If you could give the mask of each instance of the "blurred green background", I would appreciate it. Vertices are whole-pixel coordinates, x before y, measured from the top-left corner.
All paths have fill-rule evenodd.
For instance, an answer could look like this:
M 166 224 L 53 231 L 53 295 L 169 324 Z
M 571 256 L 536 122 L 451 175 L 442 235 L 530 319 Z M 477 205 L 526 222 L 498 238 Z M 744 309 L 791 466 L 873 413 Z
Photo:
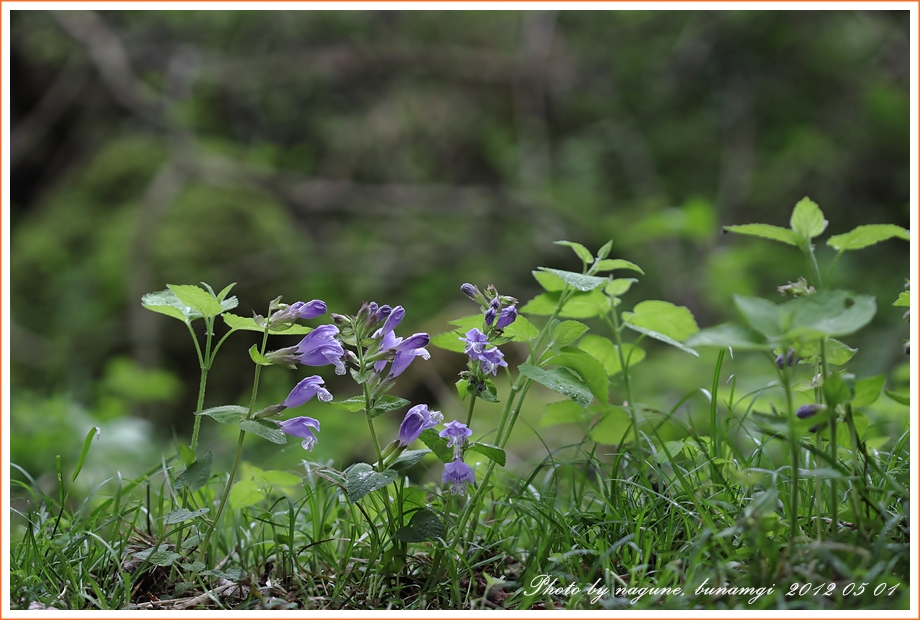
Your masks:
M 879 11 L 568 11 L 510 12 L 488 11 L 176 11 L 14 11 L 11 17 L 11 154 L 12 460 L 37 476 L 53 473 L 55 453 L 72 465 L 89 428 L 103 427 L 80 480 L 90 481 L 145 471 L 190 434 L 198 382 L 197 360 L 184 325 L 140 308 L 140 295 L 172 283 L 236 284 L 240 314 L 263 313 L 270 299 L 324 299 L 332 312 L 353 313 L 365 299 L 407 307 L 400 333 L 448 331 L 447 321 L 477 311 L 458 290 L 461 283 L 489 284 L 525 302 L 539 291 L 529 272 L 538 265 L 578 270 L 577 259 L 553 240 L 577 240 L 593 250 L 612 238 L 612 255 L 639 263 L 648 274 L 626 295 L 626 308 L 644 299 L 664 299 L 691 308 L 702 328 L 737 318 L 730 297 L 735 293 L 778 298 L 775 287 L 806 273 L 799 253 L 790 246 L 718 234 L 722 225 L 758 222 L 786 225 L 795 202 L 810 195 L 830 219 L 827 237 L 866 223 L 909 224 L 909 13 Z M 901 343 L 908 330 L 893 302 L 908 275 L 908 244 L 892 242 L 844 255 L 831 284 L 878 296 L 879 313 L 872 325 L 848 343 L 861 349 L 849 367 L 860 374 L 889 373 L 889 388 L 908 383 Z M 304 457 L 342 467 L 372 453 L 364 421 L 344 411 L 311 405 L 301 411 L 323 421 L 318 448 L 309 455 L 294 441 L 282 449 L 250 438 L 246 457 L 263 468 L 292 466 Z M 690 390 L 711 385 L 712 355 L 698 360 L 676 350 L 653 347 L 634 375 L 642 402 L 668 409 Z M 452 388 L 464 356 L 432 348 L 430 362 L 416 361 L 393 392 L 441 409 L 449 420 L 465 411 Z M 253 368 L 246 352 L 258 336 L 239 332 L 223 348 L 210 378 L 206 406 L 247 401 Z M 511 466 L 583 436 L 581 428 L 539 428 L 544 403 L 560 397 L 536 389 L 516 428 Z M 295 382 L 316 369 L 269 368 L 260 392 L 260 404 L 279 402 Z M 776 377 L 764 357 L 738 356 L 725 367 L 753 389 Z M 205 420 L 201 438 L 219 459 L 228 459 L 236 432 Z M 354 395 L 355 385 L 320 368 L 337 399 Z M 482 409 L 477 435 L 489 432 L 488 408 Z M 508 360 L 522 362 L 525 352 L 511 348 Z M 820 239 L 819 260 L 831 259 Z M 612 401 L 624 399 L 617 383 Z

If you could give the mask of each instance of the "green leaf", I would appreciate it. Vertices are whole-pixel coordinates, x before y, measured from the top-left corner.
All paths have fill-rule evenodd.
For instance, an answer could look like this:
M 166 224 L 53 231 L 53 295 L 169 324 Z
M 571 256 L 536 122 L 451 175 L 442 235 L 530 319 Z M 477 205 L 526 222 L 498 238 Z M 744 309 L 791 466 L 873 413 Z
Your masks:
M 388 469 L 378 473 L 371 465 L 364 463 L 358 463 L 351 466 L 345 471 L 346 477 L 346 490 L 349 501 L 354 503 L 369 493 L 382 488 L 394 481 L 398 475 L 396 471 Z
M 89 451 L 91 447 L 92 441 L 102 430 L 98 427 L 92 427 L 85 437 L 81 451 L 78 458 L 72 478 L 72 482 L 76 480 L 82 468 Z
M 184 444 L 180 444 L 178 450 L 180 458 L 186 467 L 190 466 L 195 461 L 196 457 L 195 452 L 188 446 Z
M 780 306 L 766 299 L 734 295 L 735 304 L 753 329 L 769 338 L 778 339 L 785 333 L 785 314 Z
M 561 292 L 565 287 L 565 282 L 557 276 L 547 272 L 535 270 L 531 272 L 533 276 L 545 291 L 550 292 Z
M 601 402 L 606 402 L 608 397 L 608 376 L 605 366 L 599 361 L 588 353 L 578 348 L 563 347 L 557 355 L 550 359 L 548 363 L 567 368 L 576 372 L 590 389 L 592 394 Z
M 198 459 L 186 468 L 182 473 L 177 476 L 175 484 L 176 489 L 179 490 L 186 488 L 190 491 L 196 491 L 204 487 L 208 482 L 210 478 L 213 457 L 210 451 L 202 457 Z
M 575 402 L 571 400 L 554 402 L 546 404 L 546 410 L 539 424 L 542 427 L 566 423 L 581 423 L 587 420 L 591 414 Z
M 303 482 L 303 478 L 299 475 L 288 472 L 277 470 L 268 470 L 260 473 L 259 478 L 269 485 L 283 487 L 299 486 Z
M 244 419 L 248 412 L 248 408 L 235 405 L 223 405 L 206 409 L 199 412 L 195 415 L 202 415 L 210 417 L 220 423 L 236 423 Z
M 733 324 L 723 324 L 710 328 L 706 328 L 694 334 L 687 339 L 685 344 L 692 347 L 712 346 L 722 348 L 731 348 L 737 350 L 769 350 L 771 346 L 764 343 L 762 335 L 748 328 Z
M 842 336 L 852 334 L 870 322 L 875 315 L 876 307 L 874 296 L 852 295 L 845 291 L 835 291 L 823 290 L 810 295 L 792 300 L 783 305 L 783 309 L 790 314 L 788 338 Z
M 572 343 L 588 331 L 588 327 L 582 323 L 572 320 L 566 320 L 556 325 L 552 334 L 553 341 L 558 345 L 563 346 Z
M 580 379 L 564 368 L 558 368 L 548 371 L 537 366 L 525 363 L 518 366 L 518 370 L 530 379 L 547 387 L 577 402 L 584 407 L 588 406 L 593 398 L 590 388 Z
M 166 525 L 179 523 L 193 519 L 205 514 L 208 513 L 209 509 L 205 507 L 192 511 L 185 509 L 177 509 L 169 512 L 162 518 L 164 523 Z
M 506 463 L 506 456 L 504 450 L 494 445 L 477 442 L 469 443 L 468 450 L 482 454 L 500 466 L 504 467 Z
M 202 317 L 200 313 L 183 303 L 179 299 L 172 291 L 167 289 L 159 292 L 145 294 L 142 298 L 141 302 L 143 307 L 149 310 L 163 314 L 177 319 L 187 323 Z
M 616 346 L 610 339 L 590 334 L 585 336 L 579 341 L 578 348 L 586 352 L 603 364 L 608 375 L 612 376 L 622 371 L 619 354 Z M 645 351 L 636 345 L 625 343 L 623 347 L 624 358 L 627 364 L 632 367 L 641 362 L 646 356 Z
M 465 344 L 461 341 L 459 332 L 454 331 L 434 335 L 430 339 L 429 344 L 456 353 L 464 353 L 465 349 Z M 519 319 L 524 317 L 518 317 Z
M 677 306 L 669 302 L 656 300 L 651 300 L 638 303 L 631 314 L 623 313 L 624 319 L 633 325 L 657 332 L 678 341 L 683 341 L 700 330 L 690 310 L 683 306 Z
M 901 291 L 898 298 L 892 305 L 898 307 L 910 307 L 910 291 Z
M 474 327 L 482 329 L 484 320 L 483 314 L 479 313 L 479 314 L 470 315 L 449 321 L 449 324 L 455 325 L 459 328 L 454 331 L 465 333 Z
M 275 444 L 287 444 L 287 435 L 275 424 L 266 420 L 243 420 L 238 423 L 239 428 L 244 431 L 252 433 L 261 437 Z
M 350 369 L 350 373 L 354 380 L 360 385 L 362 385 L 367 382 L 373 372 L 373 367 L 369 367 L 359 372 L 357 368 Z
M 860 249 L 873 245 L 891 238 L 896 238 L 909 241 L 910 237 L 909 231 L 899 226 L 888 224 L 871 224 L 859 226 L 846 233 L 830 237 L 827 241 L 828 245 L 841 252 Z
M 260 327 L 253 318 L 242 317 L 237 315 L 225 312 L 221 315 L 227 326 L 234 330 L 256 331 L 254 332 L 264 333 L 264 327 Z M 313 331 L 313 328 L 294 323 L 290 323 L 282 327 L 277 327 L 269 329 L 269 334 L 274 335 L 304 335 Z
M 540 270 L 555 275 L 574 288 L 581 291 L 590 291 L 602 285 L 607 281 L 606 278 L 602 278 L 594 276 L 590 276 L 578 273 L 542 267 L 539 267 Z
M 469 381 L 465 378 L 460 378 L 455 384 L 458 394 L 461 401 L 465 399 L 468 394 L 469 390 Z
M 236 284 L 235 282 L 228 285 L 217 295 L 217 299 L 221 302 L 223 302 L 230 291 Z M 229 308 L 225 308 L 226 311 Z M 234 306 L 236 305 L 238 304 L 234 304 Z
M 167 284 L 167 287 L 174 293 L 181 303 L 193 309 L 205 317 L 211 317 L 219 315 L 224 310 L 220 302 L 210 293 L 197 286 L 191 285 L 173 285 Z
M 664 334 L 626 322 L 624 326 L 632 330 L 643 334 L 656 340 L 663 342 L 699 358 L 698 352 L 686 345 L 680 342 L 675 340 Z
M 886 389 L 885 394 L 891 399 L 898 403 L 910 407 L 910 395 L 897 393 Z
M 597 443 L 607 445 L 617 445 L 630 442 L 634 438 L 634 434 L 631 430 L 631 422 L 630 417 L 627 411 L 620 407 L 611 407 L 605 413 L 604 417 L 595 425 L 589 431 L 589 438 Z
M 402 408 L 412 403 L 409 400 L 387 394 L 385 394 L 377 400 L 371 412 L 371 417 L 375 417 L 383 413 Z
M 249 479 L 236 482 L 231 489 L 228 499 L 232 508 L 237 509 L 247 507 L 254 505 L 266 497 L 259 488 L 256 481 Z
M 596 272 L 603 272 L 624 269 L 635 271 L 643 275 L 645 275 L 643 270 L 637 265 L 629 261 L 621 259 L 606 259 L 598 261 L 596 268 Z
M 851 405 L 854 407 L 864 407 L 873 404 L 879 397 L 885 384 L 885 375 L 878 375 L 878 376 L 862 379 L 855 382 L 854 389 L 854 396 Z
M 473 391 L 468 387 L 469 391 L 487 402 L 498 403 L 497 392 L 496 386 L 492 380 L 485 378 L 485 389 L 478 391 Z
M 553 242 L 557 245 L 570 247 L 581 260 L 586 264 L 592 263 L 594 259 L 593 255 L 586 247 L 579 243 L 561 240 Z
M 515 342 L 526 342 L 536 338 L 539 334 L 539 330 L 525 317 L 518 315 L 514 322 L 503 330 L 504 336 Z M 460 343 L 460 353 L 465 349 L 463 343 Z
M 427 449 L 423 449 L 419 450 L 407 450 L 404 452 L 389 465 L 389 469 L 397 471 L 402 471 L 416 464 L 427 454 L 432 453 L 432 451 Z
M 409 525 L 401 527 L 394 533 L 394 537 L 406 543 L 420 543 L 429 540 L 443 539 L 445 537 L 446 529 L 439 516 L 435 513 L 427 509 L 422 509 L 414 513 L 410 521 Z
M 826 228 L 828 223 L 818 205 L 809 198 L 805 197 L 797 203 L 793 211 L 790 221 L 791 229 L 806 239 L 811 239 L 820 236 Z
M 858 350 L 850 347 L 838 340 L 833 338 L 828 338 L 826 343 L 827 360 L 828 364 L 838 366 L 846 364 Z M 820 345 L 821 339 L 816 340 L 811 340 L 796 348 L 795 352 L 800 358 L 815 361 L 821 354 L 821 350 Z
M 447 447 L 447 440 L 439 436 L 438 432 L 433 429 L 426 429 L 421 434 L 419 438 L 442 462 L 447 463 L 453 461 L 453 449 Z
M 618 279 L 613 279 L 606 284 L 604 288 L 604 292 L 609 295 L 617 297 L 624 295 L 631 288 L 632 284 L 638 282 L 638 280 L 634 278 L 620 278 Z
M 151 548 L 132 554 L 137 558 L 141 560 L 147 560 L 152 565 L 165 567 L 173 564 L 182 557 L 180 554 L 169 551 L 156 548 Z
M 251 359 L 255 364 L 262 366 L 267 366 L 272 365 L 272 361 L 267 358 L 259 352 L 258 345 L 254 344 L 250 348 L 248 352 Z
M 764 238 L 796 246 L 800 245 L 801 239 L 795 232 L 786 228 L 765 224 L 744 224 L 746 225 L 727 226 L 723 227 L 725 231 L 739 234 Z
M 598 260 L 606 259 L 610 252 L 613 244 L 613 240 L 610 240 L 602 246 L 598 251 L 596 256 Z
M 832 409 L 839 404 L 847 402 L 851 400 L 852 396 L 848 387 L 842 378 L 839 372 L 831 371 L 825 379 L 823 383 L 823 390 L 828 406 Z
M 338 406 L 347 410 L 347 411 L 354 412 L 363 411 L 366 403 L 363 395 L 357 395 L 359 396 L 354 396 L 342 401 L 333 401 L 328 404 Z

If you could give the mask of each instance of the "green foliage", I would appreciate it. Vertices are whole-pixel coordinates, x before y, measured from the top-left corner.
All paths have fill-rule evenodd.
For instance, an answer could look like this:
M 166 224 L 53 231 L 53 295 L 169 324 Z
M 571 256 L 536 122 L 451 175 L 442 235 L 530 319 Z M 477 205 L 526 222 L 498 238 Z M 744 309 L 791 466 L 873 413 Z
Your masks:
M 345 472 L 346 478 L 345 484 L 349 501 L 354 503 L 370 493 L 388 485 L 397 478 L 397 472 L 391 469 L 380 472 L 374 470 L 372 466 L 366 463 L 356 463 L 348 468 Z

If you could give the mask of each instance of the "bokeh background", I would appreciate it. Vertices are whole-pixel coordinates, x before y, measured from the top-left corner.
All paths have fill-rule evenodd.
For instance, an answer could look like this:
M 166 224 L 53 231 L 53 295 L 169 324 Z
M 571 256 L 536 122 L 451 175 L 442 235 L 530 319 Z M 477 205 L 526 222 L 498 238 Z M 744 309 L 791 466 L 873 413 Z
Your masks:
M 578 260 L 557 239 L 577 240 L 593 250 L 612 238 L 612 255 L 640 264 L 647 273 L 624 300 L 664 299 L 691 308 L 702 328 L 737 318 L 730 297 L 735 293 L 778 298 L 775 287 L 806 273 L 795 248 L 720 234 L 722 225 L 758 222 L 785 225 L 796 201 L 808 195 L 823 208 L 833 235 L 866 223 L 909 224 L 909 14 L 889 11 L 453 11 L 13 11 L 11 14 L 11 289 L 12 461 L 38 477 L 53 475 L 56 453 L 72 466 L 88 429 L 103 428 L 80 481 L 141 473 L 189 437 L 197 392 L 198 363 L 184 325 L 140 308 L 141 294 L 181 283 L 236 284 L 240 314 L 263 313 L 270 299 L 326 299 L 331 311 L 351 314 L 365 299 L 407 307 L 402 333 L 448 331 L 447 321 L 477 310 L 458 290 L 462 283 L 489 284 L 524 301 L 540 292 L 529 272 L 538 265 L 578 270 Z M 832 284 L 878 296 L 879 313 L 872 325 L 848 343 L 861 349 L 850 366 L 859 373 L 887 373 L 892 388 L 909 381 L 902 345 L 908 330 L 893 302 L 908 276 L 908 244 L 895 241 L 843 256 Z M 262 467 L 290 467 L 306 457 L 341 467 L 372 454 L 361 415 L 310 405 L 302 411 L 322 420 L 319 446 L 308 456 L 295 441 L 282 448 L 250 438 L 245 457 Z M 677 350 L 653 346 L 634 376 L 642 402 L 668 409 L 691 390 L 711 385 L 711 355 L 696 360 Z M 414 363 L 393 392 L 459 417 L 464 410 L 452 389 L 464 357 L 432 348 L 432 360 Z M 584 436 L 584 428 L 540 427 L 545 402 L 560 397 L 534 389 L 512 445 L 512 468 Z M 258 335 L 241 333 L 228 340 L 210 377 L 206 406 L 248 401 L 252 367 L 246 352 Z M 260 392 L 260 404 L 278 403 L 297 380 L 315 370 L 269 368 Z M 762 356 L 736 355 L 725 368 L 755 388 L 776 377 Z M 205 420 L 201 439 L 220 461 L 233 451 L 235 432 Z M 337 398 L 352 396 L 356 386 L 326 369 L 321 371 Z M 492 412 L 483 407 L 478 434 L 488 433 Z M 523 361 L 524 351 L 509 349 L 510 361 Z M 819 260 L 833 258 L 818 241 Z

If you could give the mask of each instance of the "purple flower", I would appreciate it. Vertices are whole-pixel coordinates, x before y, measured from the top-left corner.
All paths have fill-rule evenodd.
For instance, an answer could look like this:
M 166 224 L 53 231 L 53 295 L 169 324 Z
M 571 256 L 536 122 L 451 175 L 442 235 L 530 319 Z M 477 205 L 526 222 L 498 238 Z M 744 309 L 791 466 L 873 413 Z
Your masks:
M 391 309 L 382 328 L 378 333 L 381 336 L 385 336 L 393 331 L 403 319 L 405 315 L 405 309 L 401 306 L 397 306 Z
M 306 335 L 296 347 L 296 351 L 299 355 L 298 360 L 301 364 L 311 366 L 321 366 L 331 364 L 335 365 L 335 372 L 339 375 L 345 374 L 346 369 L 343 359 L 345 353 L 343 347 L 334 337 L 340 332 L 335 325 L 322 325 Z
M 464 337 L 458 338 L 465 343 L 465 347 L 464 352 L 471 357 L 474 361 L 478 360 L 480 355 L 488 344 L 487 336 L 477 328 L 472 328 Z
M 313 300 L 309 302 L 303 302 L 299 301 L 288 306 L 282 305 L 282 309 L 274 313 L 271 317 L 270 321 L 276 323 L 292 321 L 299 319 L 311 319 L 326 313 L 327 309 L 326 303 L 320 300 Z
M 450 483 L 450 493 L 457 495 L 465 495 L 467 484 L 473 484 L 475 481 L 474 473 L 471 467 L 463 462 L 459 457 L 450 463 L 445 464 L 444 471 L 442 475 L 442 482 L 446 483 Z
M 443 415 L 438 411 L 430 411 L 427 405 L 422 404 L 414 406 L 409 410 L 400 426 L 397 442 L 403 447 L 406 447 L 417 439 L 424 430 L 434 427 L 443 420 Z
M 496 328 L 500 330 L 503 329 L 511 324 L 516 320 L 518 313 L 515 306 L 512 305 L 507 307 L 501 311 L 496 324 Z
M 324 383 L 323 379 L 319 375 L 314 375 L 303 379 L 295 386 L 282 404 L 285 408 L 291 408 L 300 406 L 312 399 L 315 395 L 322 402 L 330 402 L 333 398 L 331 393 L 323 387 Z
M 477 294 L 481 295 L 478 289 L 473 285 L 469 283 L 464 283 L 460 290 L 472 300 L 475 301 Z
M 420 356 L 426 360 L 430 358 L 429 352 L 425 348 L 431 339 L 427 333 L 417 333 L 405 339 L 397 336 L 391 331 L 383 335 L 380 346 L 380 351 L 394 350 L 395 352 L 388 378 L 395 378 L 404 372 L 414 358 Z M 386 366 L 388 360 L 379 360 L 374 363 L 374 368 L 377 373 L 382 373 Z M 381 332 L 379 330 L 374 336 L 379 337 Z
M 484 321 L 487 326 L 492 326 L 496 319 L 496 309 L 493 307 L 489 307 L 484 314 Z
M 303 438 L 302 445 L 305 450 L 312 451 L 317 439 L 313 431 L 319 432 L 320 428 L 320 422 L 312 418 L 303 416 L 290 419 L 279 423 L 283 432 L 289 435 Z
M 455 420 L 446 424 L 444 429 L 439 434 L 440 438 L 447 438 L 447 447 L 462 447 L 466 442 L 467 438 L 472 435 L 472 430 L 465 424 Z
M 502 352 L 496 347 L 484 351 L 479 355 L 482 371 L 487 374 L 491 374 L 496 375 L 498 367 L 506 367 L 509 365 L 504 360 Z

